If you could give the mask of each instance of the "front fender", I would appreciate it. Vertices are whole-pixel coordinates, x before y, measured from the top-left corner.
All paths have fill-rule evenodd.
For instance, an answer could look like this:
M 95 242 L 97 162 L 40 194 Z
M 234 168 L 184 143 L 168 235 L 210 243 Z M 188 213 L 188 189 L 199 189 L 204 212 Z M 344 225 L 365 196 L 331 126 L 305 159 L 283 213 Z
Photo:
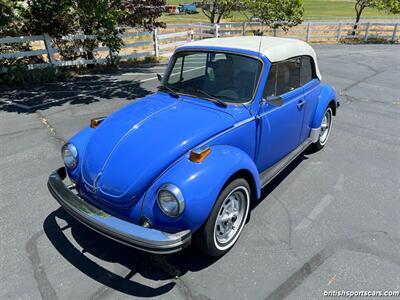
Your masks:
M 321 124 L 325 111 L 329 105 L 331 101 L 334 101 L 335 105 L 334 112 L 335 115 L 337 104 L 336 93 L 332 86 L 331 86 L 327 84 L 322 85 L 322 86 L 318 101 L 318 103 L 314 116 L 313 120 L 311 124 L 311 128 L 318 128 L 322 125 Z
M 66 167 L 68 175 L 71 179 L 75 181 L 79 180 L 81 165 L 84 159 L 84 157 L 88 140 L 90 140 L 91 136 L 93 135 L 94 129 L 93 129 L 89 127 L 86 127 L 80 131 L 71 138 L 68 142 L 72 143 L 77 149 L 78 151 L 78 164 L 76 168 L 72 170 L 67 168 Z
M 258 198 L 260 195 L 260 184 L 258 171 L 252 159 L 243 151 L 235 147 L 223 145 L 211 146 L 211 152 L 207 158 L 201 163 L 195 163 L 189 160 L 188 154 L 183 157 L 179 160 L 163 174 L 156 181 L 146 193 L 142 209 L 142 216 L 150 220 L 154 227 L 172 232 L 184 229 L 189 229 L 193 232 L 197 230 L 207 219 L 221 190 L 229 178 L 237 172 L 243 170 L 247 171 L 252 175 L 255 188 Z M 176 219 L 169 218 L 159 209 L 156 199 L 156 194 L 159 187 L 166 183 L 170 183 L 174 184 L 180 188 L 185 200 L 185 208 L 183 214 Z

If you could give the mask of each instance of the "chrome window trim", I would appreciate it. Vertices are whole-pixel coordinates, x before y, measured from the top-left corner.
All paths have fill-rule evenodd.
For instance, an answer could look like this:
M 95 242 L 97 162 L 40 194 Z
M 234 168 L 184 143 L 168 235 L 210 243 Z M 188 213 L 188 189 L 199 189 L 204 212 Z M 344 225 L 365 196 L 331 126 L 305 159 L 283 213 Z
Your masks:
M 262 66 L 258 80 L 257 84 L 254 90 L 252 99 L 246 102 L 235 103 L 233 102 L 224 102 L 228 105 L 242 106 L 243 105 L 252 104 L 256 98 L 258 92 L 265 68 L 265 64 L 264 60 L 260 56 L 261 56 L 266 57 L 259 53 L 261 55 L 259 56 L 249 54 L 221 49 L 222 50 L 211 49 L 203 48 L 205 49 L 193 48 L 186 48 L 179 50 L 179 49 L 175 51 L 169 63 L 164 76 L 163 77 L 163 85 L 165 79 L 171 74 L 173 66 L 176 60 L 176 55 L 183 52 L 204 52 L 206 53 L 211 52 L 216 53 L 231 54 L 251 58 L 260 61 Z M 190 97 L 194 97 L 191 94 Z

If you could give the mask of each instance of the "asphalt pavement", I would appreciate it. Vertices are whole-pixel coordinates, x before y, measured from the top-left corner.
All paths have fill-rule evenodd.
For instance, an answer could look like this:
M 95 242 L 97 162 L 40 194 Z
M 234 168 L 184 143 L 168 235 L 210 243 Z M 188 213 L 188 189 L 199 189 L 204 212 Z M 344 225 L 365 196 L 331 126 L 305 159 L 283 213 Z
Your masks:
M 157 84 L 156 73 L 163 72 L 164 65 L 128 68 L 105 74 L 87 75 L 65 82 L 0 92 L 0 299 L 126 299 L 134 297 L 169 299 L 322 299 L 326 290 L 371 290 L 385 291 L 400 290 L 400 45 L 315 45 L 323 80 L 335 86 L 342 104 L 335 119 L 329 142 L 321 152 L 304 153 L 263 190 L 262 200 L 253 205 L 251 217 L 235 247 L 220 259 L 205 258 L 191 248 L 176 254 L 165 256 L 142 253 L 105 238 L 72 220 L 59 206 L 49 193 L 46 184 L 49 173 L 61 165 L 60 148 L 62 143 L 96 116 L 105 116 L 143 96 L 155 91 Z

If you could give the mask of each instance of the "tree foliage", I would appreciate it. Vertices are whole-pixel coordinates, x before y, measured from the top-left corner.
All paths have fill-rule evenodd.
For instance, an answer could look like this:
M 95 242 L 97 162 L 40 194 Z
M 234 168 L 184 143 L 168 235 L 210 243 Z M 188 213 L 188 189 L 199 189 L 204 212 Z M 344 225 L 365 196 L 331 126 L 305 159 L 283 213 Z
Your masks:
M 205 16 L 209 19 L 211 24 L 220 23 L 221 19 L 224 18 L 229 17 L 232 12 L 241 8 L 241 2 L 237 0 L 202 0 L 201 3 L 201 8 Z
M 356 14 L 355 23 L 353 29 L 352 35 L 355 35 L 358 24 L 356 24 L 360 21 L 363 11 L 367 8 L 373 8 L 393 14 L 399 14 L 400 12 L 400 0 L 355 0 L 355 10 Z
M 18 1 L 4 0 L 0 0 L 0 36 L 14 36 L 22 34 L 21 29 L 21 20 L 18 14 L 19 6 Z M 28 43 L 20 43 L 0 44 L 0 53 L 6 53 L 18 51 L 27 51 L 31 50 L 30 46 L 28 41 Z M 15 59 L 4 59 L 0 60 L 0 70 L 2 65 L 13 65 L 17 64 L 21 62 L 29 61 L 29 58 L 19 58 Z M 33 57 L 30 61 L 35 60 Z
M 0 0 L 0 36 L 11 35 L 15 33 L 17 25 L 18 19 L 17 15 L 16 14 L 17 5 L 15 1 L 5 0 Z
M 122 0 L 121 3 L 124 8 L 125 8 L 127 13 L 122 17 L 120 24 L 129 26 L 133 27 L 136 26 L 140 26 L 146 29 L 150 30 L 156 27 L 164 27 L 165 24 L 156 20 L 161 16 L 163 11 L 163 7 L 167 2 L 164 0 L 147 0 L 143 1 L 137 0 Z
M 400 1 L 398 0 L 356 0 L 355 4 L 356 18 L 356 24 L 360 19 L 363 12 L 366 8 L 373 8 L 384 11 L 388 13 L 395 14 L 399 14 L 400 12 Z
M 72 0 L 28 0 L 25 6 L 22 6 L 20 10 L 20 14 L 23 20 L 24 25 L 22 29 L 24 34 L 35 35 L 46 33 L 55 38 L 71 33 L 76 29 L 72 6 Z
M 27 0 L 26 5 L 21 10 L 21 15 L 24 21 L 24 33 L 33 35 L 47 33 L 53 37 L 55 43 L 60 48 L 62 48 L 61 55 L 69 59 L 76 58 L 80 56 L 89 59 L 93 59 L 93 50 L 100 44 L 110 48 L 110 53 L 118 52 L 123 44 L 123 42 L 119 35 L 124 30 L 122 26 L 140 26 L 148 29 L 164 25 L 155 20 L 161 15 L 162 10 L 161 6 L 165 4 L 165 0 Z M 60 37 L 76 33 L 92 36 L 95 38 L 70 41 Z M 84 49 L 78 53 L 74 50 L 78 48 Z
M 250 11 L 264 22 L 268 25 L 274 28 L 282 27 L 285 30 L 302 22 L 304 14 L 303 0 L 246 0 L 246 5 Z

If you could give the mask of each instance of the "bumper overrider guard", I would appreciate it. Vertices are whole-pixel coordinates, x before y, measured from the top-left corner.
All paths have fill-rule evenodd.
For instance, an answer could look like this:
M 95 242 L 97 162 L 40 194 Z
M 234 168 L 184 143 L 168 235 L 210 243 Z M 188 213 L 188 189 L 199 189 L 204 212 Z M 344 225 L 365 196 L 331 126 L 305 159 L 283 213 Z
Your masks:
M 70 215 L 83 224 L 101 234 L 112 239 L 137 249 L 152 253 L 161 254 L 165 254 L 177 252 L 183 249 L 189 245 L 191 241 L 191 231 L 187 230 L 172 234 L 153 229 L 140 226 L 112 216 L 105 212 L 91 205 L 74 193 L 65 185 L 63 181 L 66 177 L 66 169 L 63 167 L 53 172 L 49 177 L 48 184 L 49 191 L 53 196 Z

